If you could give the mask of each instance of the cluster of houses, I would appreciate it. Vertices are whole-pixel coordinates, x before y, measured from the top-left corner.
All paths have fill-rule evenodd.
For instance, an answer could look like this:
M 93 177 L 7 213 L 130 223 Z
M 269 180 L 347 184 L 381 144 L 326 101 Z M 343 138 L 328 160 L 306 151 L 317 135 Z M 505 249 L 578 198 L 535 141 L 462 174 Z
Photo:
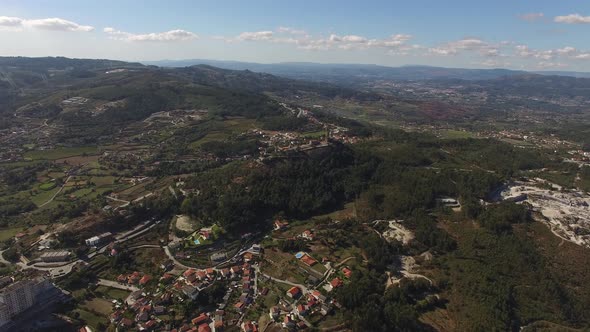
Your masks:
M 187 269 L 179 277 L 166 272 L 159 279 L 160 285 L 164 285 L 164 289 L 152 295 L 144 289 L 131 293 L 127 300 L 127 309 L 118 308 L 111 316 L 111 322 L 123 328 L 131 328 L 135 327 L 141 330 L 153 330 L 161 324 L 161 320 L 156 316 L 166 314 L 166 307 L 174 302 L 196 301 L 199 293 L 216 282 L 224 280 L 231 281 L 231 286 L 216 312 L 209 313 L 202 313 L 191 320 L 178 329 L 172 331 L 208 332 L 215 331 L 223 331 L 225 310 L 230 300 L 230 296 L 234 289 L 241 289 L 241 295 L 234 307 L 239 314 L 243 313 L 249 305 L 253 303 L 256 291 L 255 270 L 251 264 L 256 257 L 256 253 L 246 252 L 242 255 L 243 263 L 229 267 L 218 269 L 213 268 L 201 269 Z M 136 285 L 142 287 L 149 283 L 153 279 L 149 275 L 136 271 L 131 273 L 118 276 L 117 281 L 124 285 Z M 257 331 L 257 324 L 246 322 L 242 324 L 243 331 Z M 169 267 L 166 262 L 161 265 L 165 271 Z
M 122 274 L 117 277 L 117 282 L 121 284 L 128 285 L 137 285 L 144 286 L 149 283 L 152 279 L 153 278 L 149 275 L 136 271 L 132 272 L 134 273 L 126 274 Z
M 332 309 L 333 301 L 329 299 L 318 290 L 313 290 L 306 294 L 298 287 L 294 286 L 285 292 L 288 298 L 296 300 L 296 303 L 292 305 L 286 301 L 279 301 L 279 303 L 269 309 L 269 316 L 275 323 L 280 323 L 282 327 L 290 330 L 299 329 L 306 329 L 308 326 L 305 320 L 307 316 L 318 313 L 323 316 L 328 315 Z

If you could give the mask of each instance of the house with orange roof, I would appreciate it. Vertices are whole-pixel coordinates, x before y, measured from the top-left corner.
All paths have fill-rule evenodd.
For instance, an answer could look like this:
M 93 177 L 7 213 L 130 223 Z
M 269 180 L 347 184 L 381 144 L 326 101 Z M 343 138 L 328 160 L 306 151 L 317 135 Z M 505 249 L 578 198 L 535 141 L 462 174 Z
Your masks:
M 221 319 L 216 319 L 214 324 L 214 328 L 216 332 L 221 332 L 223 330 L 224 324 L 223 320 Z
M 192 319 L 191 322 L 194 325 L 199 325 L 205 323 L 209 320 L 209 315 L 208 317 L 205 313 L 201 313 L 200 315 Z
M 145 285 L 152 280 L 152 277 L 148 275 L 145 275 L 140 279 L 139 284 L 143 286 Z
M 204 323 L 198 326 L 198 332 L 210 332 L 212 331 L 209 325 L 210 324 Z
M 234 306 L 234 308 L 241 312 L 245 309 L 245 304 L 242 302 L 237 302 Z
M 253 258 L 253 254 L 251 252 L 247 252 L 243 254 L 244 262 L 250 262 Z
M 336 277 L 330 282 L 328 288 L 330 291 L 334 289 L 342 286 L 343 285 L 343 281 L 340 278 Z
M 287 291 L 286 295 L 291 298 L 295 299 L 300 297 L 301 295 L 301 290 L 299 287 L 293 286 Z
M 258 330 L 257 325 L 252 322 L 243 322 L 241 327 L 244 332 L 257 332 Z
M 318 263 L 317 262 L 317 261 L 310 256 L 306 254 L 300 259 L 304 264 L 305 264 L 311 267 L 312 266 Z
M 207 278 L 207 273 L 205 271 L 201 270 L 200 270 L 196 272 L 196 274 L 199 280 L 203 280 Z
M 349 268 L 345 267 L 342 270 L 342 272 L 345 276 L 346 278 L 350 278 L 352 276 L 352 272 Z

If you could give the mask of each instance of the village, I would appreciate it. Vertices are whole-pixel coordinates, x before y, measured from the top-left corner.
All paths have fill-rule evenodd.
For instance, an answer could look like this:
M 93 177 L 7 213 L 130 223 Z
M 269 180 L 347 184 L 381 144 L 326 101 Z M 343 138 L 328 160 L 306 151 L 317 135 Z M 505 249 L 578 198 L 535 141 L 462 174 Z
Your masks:
M 130 292 L 126 297 L 113 301 L 113 310 L 109 315 L 109 322 L 122 328 L 142 330 L 197 331 L 263 331 L 304 330 L 321 321 L 338 309 L 339 305 L 331 296 L 331 292 L 349 282 L 353 272 L 345 263 L 333 268 L 325 256 L 321 263 L 312 257 L 312 253 L 301 251 L 294 254 L 282 253 L 275 248 L 255 243 L 241 250 L 231 258 L 220 263 L 214 260 L 213 253 L 209 267 L 194 268 L 181 263 L 174 254 L 160 263 L 160 275 L 149 274 L 141 271 L 132 271 L 117 276 L 115 280 L 100 279 L 98 285 Z M 182 240 L 211 245 L 218 237 L 213 235 L 212 227 L 199 230 Z M 290 256 L 291 263 L 300 266 L 293 275 L 285 277 L 275 274 L 275 266 L 279 256 L 283 259 Z M 289 222 L 282 220 L 275 220 L 272 237 L 282 238 L 286 234 L 293 234 Z M 292 239 L 309 243 L 316 239 L 312 230 L 306 229 Z M 88 240 L 91 245 L 103 245 L 109 233 Z M 186 323 L 174 328 L 169 325 L 184 314 Z M 218 302 L 213 303 L 209 301 L 212 289 Z M 117 251 L 105 250 L 105 255 L 117 255 Z M 308 277 L 304 282 L 297 276 L 303 273 Z M 198 312 L 188 311 L 184 308 L 200 308 Z M 270 243 L 267 235 L 262 243 Z

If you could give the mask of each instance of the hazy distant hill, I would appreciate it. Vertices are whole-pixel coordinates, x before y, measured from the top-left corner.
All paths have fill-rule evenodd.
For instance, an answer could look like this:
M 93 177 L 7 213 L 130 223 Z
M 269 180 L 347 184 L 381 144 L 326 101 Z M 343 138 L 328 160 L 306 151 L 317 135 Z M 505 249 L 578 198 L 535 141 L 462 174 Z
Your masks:
M 479 80 L 495 79 L 500 77 L 522 75 L 530 72 L 516 70 L 500 69 L 475 69 L 449 68 L 425 66 L 412 66 L 392 67 L 375 65 L 355 64 L 326 64 L 298 62 L 267 64 L 232 61 L 223 61 L 199 59 L 190 60 L 167 60 L 148 62 L 144 64 L 166 67 L 184 67 L 202 64 L 226 69 L 239 70 L 246 70 L 269 73 L 275 75 L 298 79 L 338 83 L 357 84 L 372 81 L 384 80 L 405 81 L 444 79 Z M 590 78 L 590 73 L 559 71 L 538 71 L 534 74 L 547 75 L 552 75 Z
M 143 62 L 146 64 L 167 67 L 182 67 L 203 64 L 227 69 L 240 70 L 248 70 L 299 79 L 335 82 L 353 79 L 362 81 L 385 80 L 426 80 L 443 78 L 448 79 L 457 79 L 472 80 L 491 79 L 509 75 L 517 75 L 525 72 L 502 69 L 473 69 L 447 68 L 424 66 L 413 66 L 393 67 L 359 64 L 325 64 L 298 62 L 270 64 L 264 64 L 243 62 L 207 60 L 195 59 L 197 60 L 181 60 L 177 61 L 167 60 L 152 62 Z

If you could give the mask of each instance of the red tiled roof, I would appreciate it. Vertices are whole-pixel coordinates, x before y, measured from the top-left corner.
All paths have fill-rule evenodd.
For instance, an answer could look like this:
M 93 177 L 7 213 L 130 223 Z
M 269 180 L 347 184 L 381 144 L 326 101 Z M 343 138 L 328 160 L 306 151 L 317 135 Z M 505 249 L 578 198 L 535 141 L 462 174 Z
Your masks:
M 199 325 L 198 330 L 198 332 L 211 332 L 211 329 L 208 324 L 204 323 L 204 324 Z
M 317 262 L 316 260 L 312 258 L 308 255 L 306 254 L 300 259 L 307 265 L 312 266 L 316 264 Z
M 342 269 L 342 271 L 347 278 L 350 278 L 352 274 L 352 271 L 349 269 L 345 267 L 345 268 Z
M 300 289 L 297 287 L 293 287 L 289 289 L 288 292 L 289 293 L 293 296 L 294 296 L 300 293 Z
M 337 278 L 334 278 L 330 283 L 333 288 L 336 288 L 342 286 L 343 283 L 341 279 Z
M 192 274 L 196 272 L 194 269 L 188 269 L 190 270 L 186 270 L 183 274 L 184 277 L 187 277 Z
M 208 320 L 210 318 L 204 313 L 203 313 L 197 317 L 193 318 L 191 322 L 192 324 L 197 325 L 198 325 Z
M 144 285 L 148 283 L 152 279 L 151 276 L 147 275 L 145 275 L 140 279 L 139 283 L 140 285 Z

